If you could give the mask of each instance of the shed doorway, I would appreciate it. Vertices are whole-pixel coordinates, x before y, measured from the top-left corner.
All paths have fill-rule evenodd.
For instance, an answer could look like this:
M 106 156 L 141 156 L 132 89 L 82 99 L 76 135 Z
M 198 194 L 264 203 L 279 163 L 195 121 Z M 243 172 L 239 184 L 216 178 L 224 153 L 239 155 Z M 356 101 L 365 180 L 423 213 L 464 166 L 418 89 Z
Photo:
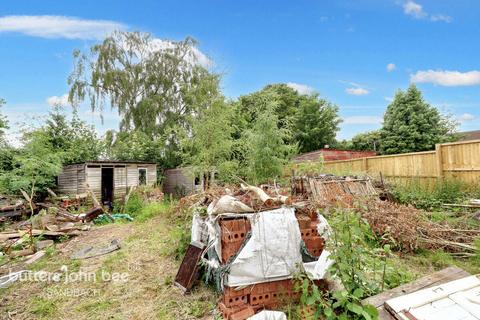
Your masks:
M 101 172 L 101 176 L 102 200 L 102 204 L 107 205 L 111 205 L 113 201 L 114 175 L 114 169 L 112 168 L 108 168 L 102 167 Z

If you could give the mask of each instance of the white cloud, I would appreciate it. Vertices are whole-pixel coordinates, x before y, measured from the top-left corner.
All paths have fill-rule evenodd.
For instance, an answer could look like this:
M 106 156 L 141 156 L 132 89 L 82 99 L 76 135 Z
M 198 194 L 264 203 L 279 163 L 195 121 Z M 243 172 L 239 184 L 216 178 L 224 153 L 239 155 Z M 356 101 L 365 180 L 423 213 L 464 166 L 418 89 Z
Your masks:
M 476 119 L 476 116 L 469 113 L 464 113 L 464 114 L 457 116 L 457 120 L 461 122 L 466 122 L 471 121 Z
M 65 94 L 61 96 L 52 96 L 47 98 L 47 102 L 51 107 L 56 106 L 65 106 L 70 104 L 68 100 L 68 94 Z
M 286 84 L 288 85 L 287 86 L 297 91 L 299 94 L 304 95 L 310 95 L 315 93 L 316 91 L 314 88 L 307 85 L 290 82 Z
M 467 86 L 480 85 L 480 71 L 476 71 L 476 70 L 465 72 L 441 70 L 433 71 L 435 70 L 428 70 L 424 71 L 418 71 L 410 76 L 411 82 L 416 83 L 431 83 L 443 86 Z
M 346 117 L 342 119 L 344 120 L 343 124 L 351 124 L 356 125 L 360 124 L 363 125 L 376 124 L 380 124 L 383 122 L 383 118 L 378 116 L 353 116 L 349 117 Z
M 105 38 L 105 36 L 117 30 L 123 30 L 127 28 L 126 25 L 117 22 L 105 20 L 90 20 L 64 16 L 52 16 L 48 15 L 38 16 L 33 16 L 20 15 L 16 16 L 5 16 L 0 18 L 0 32 L 12 32 L 24 34 L 31 36 L 47 38 L 85 39 L 84 40 L 90 39 L 99 40 Z
M 433 22 L 444 22 L 449 23 L 453 20 L 450 16 L 442 14 L 430 14 L 425 11 L 424 12 L 423 6 L 411 0 L 410 0 L 403 3 L 403 7 L 404 11 L 405 14 L 413 17 L 416 19 L 427 19 Z
M 362 95 L 366 95 L 370 93 L 370 91 L 364 88 L 358 87 L 353 87 L 345 89 L 345 92 L 350 95 L 355 95 L 359 96 Z
M 435 22 L 439 21 L 440 22 L 444 22 L 448 23 L 452 22 L 453 19 L 450 16 L 441 14 L 437 14 L 435 15 L 431 15 L 430 18 L 431 21 Z
M 419 19 L 423 18 L 427 16 L 427 13 L 423 11 L 423 7 L 419 4 L 414 2 L 415 1 L 408 1 L 403 4 L 404 13 L 408 15 L 412 16 L 418 19 Z
M 385 101 L 390 102 L 392 102 L 393 101 L 393 97 L 384 97 Z
M 390 72 L 395 70 L 396 69 L 396 65 L 393 63 L 388 63 L 386 67 L 387 71 Z

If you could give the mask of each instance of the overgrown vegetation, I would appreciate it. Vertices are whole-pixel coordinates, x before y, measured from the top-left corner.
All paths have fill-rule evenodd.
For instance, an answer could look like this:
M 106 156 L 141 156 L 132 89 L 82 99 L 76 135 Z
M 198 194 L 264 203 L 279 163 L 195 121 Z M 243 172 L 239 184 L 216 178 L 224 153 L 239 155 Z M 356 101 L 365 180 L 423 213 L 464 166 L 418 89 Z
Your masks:
M 298 288 L 302 292 L 301 300 L 302 304 L 313 308 L 316 318 L 321 319 L 375 319 L 378 314 L 374 306 L 361 304 L 361 300 L 368 297 L 411 280 L 413 276 L 405 268 L 399 267 L 389 245 L 382 246 L 371 230 L 367 222 L 363 220 L 360 214 L 351 209 L 335 209 L 329 214 L 329 219 L 333 232 L 331 239 L 327 243 L 327 248 L 331 253 L 330 258 L 334 261 L 329 270 L 332 281 L 338 281 L 339 290 L 331 291 L 323 291 L 312 282 L 304 276 L 300 276 L 300 282 Z
M 408 183 L 403 183 L 394 184 L 392 190 L 393 194 L 397 201 L 404 204 L 410 204 L 420 209 L 429 210 L 436 210 L 441 209 L 442 204 L 461 203 L 469 199 L 480 197 L 480 192 L 477 185 L 468 184 L 457 179 L 451 179 L 447 178 L 445 179 L 433 181 L 428 185 L 423 182 L 416 180 L 409 181 Z

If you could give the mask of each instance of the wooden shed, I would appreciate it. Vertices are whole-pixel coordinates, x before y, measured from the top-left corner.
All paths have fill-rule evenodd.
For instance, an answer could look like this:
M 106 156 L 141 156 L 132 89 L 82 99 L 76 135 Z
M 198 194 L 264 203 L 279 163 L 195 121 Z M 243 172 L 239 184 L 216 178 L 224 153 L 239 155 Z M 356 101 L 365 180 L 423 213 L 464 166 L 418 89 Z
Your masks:
M 138 162 L 104 161 L 90 161 L 90 162 L 68 165 L 64 167 L 58 178 L 58 192 L 62 194 L 71 195 L 81 194 L 87 191 L 87 184 L 96 196 L 104 203 L 110 203 L 115 199 L 123 197 L 131 187 L 142 185 L 154 185 L 157 181 L 157 169 L 155 163 Z

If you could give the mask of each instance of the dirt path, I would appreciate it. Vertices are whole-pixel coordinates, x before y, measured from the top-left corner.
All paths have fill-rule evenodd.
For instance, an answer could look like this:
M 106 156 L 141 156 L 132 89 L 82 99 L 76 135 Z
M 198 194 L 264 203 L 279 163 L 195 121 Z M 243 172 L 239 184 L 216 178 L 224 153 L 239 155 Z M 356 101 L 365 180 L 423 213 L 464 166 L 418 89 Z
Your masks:
M 50 256 L 45 257 L 33 266 L 33 270 L 62 274 L 61 282 L 32 280 L 17 282 L 6 290 L 0 291 L 0 319 L 202 319 L 213 309 L 215 302 L 215 295 L 201 284 L 191 295 L 183 296 L 172 284 L 180 262 L 171 258 L 175 243 L 174 226 L 164 217 L 158 216 L 144 223 L 113 224 L 94 228 L 88 232 L 74 239 L 57 245 L 56 249 Z M 83 260 L 70 260 L 71 254 L 88 245 L 96 246 L 109 244 L 112 239 L 118 239 L 122 245 L 121 249 L 107 255 Z

